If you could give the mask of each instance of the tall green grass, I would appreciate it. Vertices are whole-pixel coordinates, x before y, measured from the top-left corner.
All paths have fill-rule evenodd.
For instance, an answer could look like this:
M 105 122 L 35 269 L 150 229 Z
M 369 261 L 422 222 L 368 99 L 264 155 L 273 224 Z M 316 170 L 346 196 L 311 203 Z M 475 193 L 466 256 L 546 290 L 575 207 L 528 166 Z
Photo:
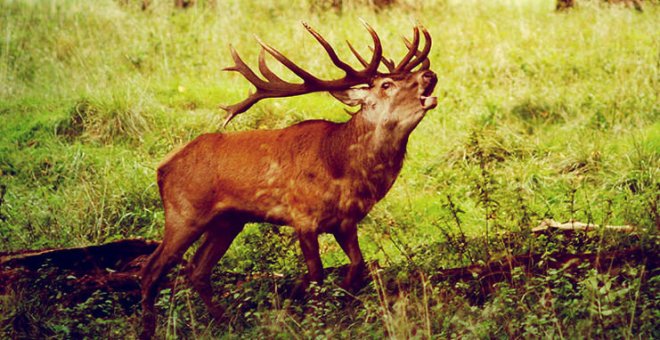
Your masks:
M 451 266 L 470 263 L 470 254 L 447 254 L 442 263 L 428 253 L 433 245 L 461 235 L 469 238 L 526 230 L 547 218 L 564 221 L 572 219 L 600 224 L 632 224 L 654 235 L 657 231 L 660 166 L 660 10 L 648 3 L 643 14 L 622 6 L 608 6 L 596 1 L 581 1 L 577 9 L 555 14 L 553 1 L 404 1 L 380 10 L 367 2 L 345 1 L 343 11 L 328 10 L 309 1 L 203 1 L 188 10 L 175 10 L 170 1 L 155 1 L 148 11 L 139 10 L 139 1 L 2 1 L 0 5 L 0 240 L 0 251 L 93 244 L 126 237 L 160 238 L 164 218 L 155 183 L 155 167 L 167 152 L 205 132 L 219 131 L 223 116 L 217 105 L 237 102 L 250 91 L 250 85 L 238 75 L 220 71 L 232 63 L 228 46 L 232 45 L 254 66 L 259 52 L 255 34 L 316 74 L 327 77 L 341 75 L 298 21 L 306 20 L 335 45 L 343 58 L 352 59 L 342 42 L 348 39 L 365 54 L 371 39 L 358 20 L 362 17 L 380 33 L 388 57 L 398 58 L 406 52 L 399 36 L 410 35 L 413 23 L 422 22 L 433 36 L 432 67 L 439 75 L 439 107 L 430 112 L 411 137 L 406 164 L 394 188 L 361 225 L 360 240 L 366 257 L 384 265 Z M 324 93 L 300 97 L 264 101 L 231 122 L 228 131 L 283 127 L 305 119 L 347 120 L 341 105 Z M 271 234 L 255 224 L 240 237 L 222 263 L 225 269 L 299 271 L 299 250 L 287 240 L 291 233 Z M 254 239 L 267 232 L 284 259 L 254 259 Z M 321 238 L 325 265 L 339 265 L 347 261 L 332 238 Z M 393 318 L 385 329 L 403 337 L 413 336 L 409 320 Z M 463 311 L 467 319 L 462 325 L 476 336 L 487 335 L 476 320 L 491 317 Z M 263 328 L 284 326 L 281 314 L 260 315 Z M 405 305 L 423 309 L 397 315 L 429 315 L 422 302 Z M 289 80 L 297 79 L 271 60 L 272 67 Z M 494 254 L 504 249 L 494 242 L 481 249 Z M 433 335 L 441 326 L 419 324 Z M 384 331 L 373 324 L 362 331 Z

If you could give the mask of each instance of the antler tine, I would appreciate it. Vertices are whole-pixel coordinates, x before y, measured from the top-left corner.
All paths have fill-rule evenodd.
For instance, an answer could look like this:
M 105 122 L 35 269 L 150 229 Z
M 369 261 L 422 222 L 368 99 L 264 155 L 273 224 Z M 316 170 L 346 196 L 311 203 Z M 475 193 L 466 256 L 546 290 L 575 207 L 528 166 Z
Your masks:
M 348 40 L 347 42 L 348 46 L 351 51 L 361 64 L 366 68 L 363 72 L 369 75 L 375 74 L 381 61 L 387 66 L 391 72 L 393 68 L 388 65 L 393 63 L 389 60 L 388 60 L 382 56 L 382 45 L 379 38 L 377 34 L 374 29 L 364 21 L 362 19 L 362 23 L 369 32 L 374 42 L 374 47 L 370 47 L 370 49 L 373 54 L 371 62 L 367 62 L 357 51 Z
M 346 41 L 347 44 L 349 48 L 354 55 L 358 60 L 364 67 L 368 67 L 369 63 L 357 52 L 349 41 Z
M 353 76 L 358 72 L 349 65 L 341 60 L 337 55 L 335 51 L 331 45 L 315 30 L 304 21 L 302 23 L 306 30 L 320 43 L 327 53 L 334 65 L 346 72 L 346 74 Z
M 323 81 L 314 76 L 300 67 L 294 63 L 280 52 L 276 49 L 265 43 L 258 38 L 256 39 L 261 46 L 265 50 L 281 63 L 293 72 L 307 83 L 308 82 L 312 84 L 317 84 Z
M 222 105 L 219 107 L 227 112 L 228 114 L 222 126 L 224 129 L 228 123 L 236 116 L 241 113 L 246 111 L 255 104 L 255 103 L 264 98 L 259 92 L 253 93 L 244 100 L 236 104 L 226 106 Z
M 374 43 L 372 59 L 371 60 L 368 67 L 360 73 L 361 76 L 366 77 L 370 77 L 376 74 L 379 65 L 383 57 L 382 52 L 382 45 L 380 39 L 374 29 L 365 21 L 361 20 L 362 23 L 368 31 L 372 37 Z
M 261 73 L 268 81 L 276 83 L 284 83 L 284 81 L 280 78 L 275 73 L 271 71 L 269 67 L 267 66 L 265 58 L 265 50 L 263 49 L 262 48 L 259 54 L 259 69 Z
M 428 58 L 428 55 L 430 51 L 432 43 L 432 40 L 430 35 L 426 28 L 422 27 L 422 32 L 424 36 L 425 40 L 425 44 L 423 50 L 415 53 L 416 58 L 411 62 L 403 69 L 406 71 L 410 71 L 414 68 L 421 63 L 422 65 L 421 69 L 425 70 L 430 68 L 430 62 Z M 410 48 L 408 45 L 409 41 L 406 41 L 406 45 Z
M 391 59 L 385 58 L 385 56 L 382 60 L 382 62 L 386 67 L 389 71 L 391 73 L 393 73 L 396 67 L 395 62 Z
M 430 61 L 427 59 L 429 58 L 424 58 L 424 60 L 422 62 L 422 67 L 420 67 L 420 70 L 425 70 L 430 68 Z M 411 46 L 411 42 L 406 38 L 404 38 L 404 43 L 405 43 L 407 48 L 410 48 Z M 419 59 L 419 56 L 423 53 L 420 51 L 419 50 L 416 54 L 416 55 Z M 416 61 L 414 62 L 417 62 L 417 58 Z
M 393 60 L 390 59 L 385 57 L 382 57 L 381 62 L 384 66 L 385 65 L 389 72 L 393 72 L 396 66 Z M 346 41 L 350 49 L 363 66 L 367 67 L 369 64 L 353 47 L 350 43 L 351 42 Z M 373 49 L 371 46 L 370 49 L 373 53 Z
M 418 51 L 419 41 L 420 40 L 419 33 L 419 27 L 415 25 L 413 32 L 414 33 L 413 40 L 410 47 L 408 52 L 401 61 L 396 67 L 393 72 L 399 72 L 404 70 L 413 57 Z M 405 42 L 405 37 L 404 40 Z
M 415 54 L 417 58 L 413 61 L 415 65 L 407 68 L 408 71 L 412 70 L 414 67 L 418 65 L 421 60 L 422 67 L 421 65 L 420 70 L 425 70 L 430 68 L 430 62 L 427 57 L 423 58 L 419 58 L 423 55 L 422 51 L 417 51 L 417 53 Z M 406 46 L 406 47 L 410 49 L 412 45 L 410 41 L 406 38 L 404 38 L 404 42 Z M 430 44 L 429 47 L 430 49 Z M 426 46 L 425 49 L 426 51 Z
M 253 84 L 258 87 L 262 86 L 267 86 L 267 83 L 257 76 L 247 65 L 242 59 L 234 47 L 230 45 L 230 49 L 232 57 L 235 63 L 234 66 L 224 68 L 223 71 L 232 71 L 237 72 L 244 76 L 247 80 Z

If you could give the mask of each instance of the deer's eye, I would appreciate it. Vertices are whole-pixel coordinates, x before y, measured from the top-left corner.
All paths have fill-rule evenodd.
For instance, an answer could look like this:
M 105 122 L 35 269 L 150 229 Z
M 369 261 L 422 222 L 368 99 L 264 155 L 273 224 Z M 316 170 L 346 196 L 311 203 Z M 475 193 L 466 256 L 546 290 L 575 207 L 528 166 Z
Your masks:
M 394 84 L 391 82 L 384 82 L 381 86 L 382 89 L 387 89 L 393 86 Z

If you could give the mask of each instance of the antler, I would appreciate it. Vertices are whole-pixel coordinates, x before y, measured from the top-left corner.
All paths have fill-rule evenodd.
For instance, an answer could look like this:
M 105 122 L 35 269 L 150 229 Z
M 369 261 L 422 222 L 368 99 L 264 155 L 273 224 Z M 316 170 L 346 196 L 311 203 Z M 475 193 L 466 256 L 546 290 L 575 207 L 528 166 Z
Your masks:
M 237 104 L 221 107 L 229 113 L 224 123 L 223 127 L 237 115 L 244 112 L 261 99 L 277 97 L 286 97 L 321 91 L 332 91 L 346 89 L 359 84 L 368 83 L 376 73 L 382 58 L 382 46 L 378 34 L 364 21 L 362 22 L 372 37 L 374 43 L 372 59 L 368 63 L 361 58 L 361 62 L 365 68 L 358 71 L 340 59 L 330 44 L 317 32 L 306 23 L 302 23 L 309 33 L 320 43 L 327 53 L 333 64 L 345 72 L 345 76 L 339 79 L 331 80 L 322 80 L 309 73 L 294 63 L 280 52 L 257 38 L 258 42 L 262 47 L 259 57 L 259 71 L 265 80 L 258 76 L 241 58 L 235 49 L 230 46 L 232 55 L 235 65 L 224 70 L 238 72 L 256 87 L 256 92 L 251 94 L 244 100 Z M 265 58 L 265 51 L 303 80 L 303 83 L 291 83 L 283 80 L 268 68 Z
M 259 62 L 258 66 L 262 77 L 256 74 L 241 58 L 236 50 L 230 46 L 231 52 L 235 65 L 223 70 L 238 72 L 256 87 L 256 91 L 240 102 L 229 106 L 220 106 L 229 113 L 222 127 L 227 125 L 235 116 L 247 110 L 260 100 L 268 98 L 294 96 L 313 92 L 343 90 L 359 84 L 369 83 L 375 75 L 385 75 L 377 70 L 381 62 L 386 66 L 390 73 L 397 73 L 410 72 L 421 63 L 421 70 L 426 70 L 431 66 L 428 57 L 432 43 L 431 37 L 427 30 L 420 26 L 414 27 L 412 42 L 404 38 L 408 52 L 398 64 L 382 55 L 382 47 L 379 36 L 366 22 L 361 21 L 372 37 L 375 46 L 371 47 L 372 55 L 370 62 L 363 58 L 347 40 L 348 47 L 364 68 L 358 71 L 339 58 L 331 45 L 316 31 L 303 21 L 303 26 L 323 47 L 334 65 L 345 72 L 345 76 L 339 79 L 329 80 L 322 80 L 311 74 L 297 65 L 276 49 L 257 38 L 258 43 L 262 46 L 259 56 Z M 283 80 L 272 71 L 268 66 L 265 59 L 266 52 L 303 80 L 303 83 L 292 83 Z M 425 44 L 422 50 L 418 50 L 420 42 L 420 27 L 425 40 Z
M 414 32 L 413 42 L 410 42 L 407 38 L 403 38 L 405 44 L 408 49 L 408 52 L 397 66 L 394 61 L 385 57 L 383 57 L 381 61 L 391 73 L 410 72 L 421 63 L 420 70 L 426 70 L 430 68 L 430 62 L 428 58 L 432 42 L 431 37 L 427 30 L 423 27 L 419 26 L 415 26 L 413 34 Z M 348 43 L 349 47 L 351 51 L 362 65 L 366 67 L 367 63 L 363 57 Z M 419 31 L 420 27 L 425 39 L 425 44 L 422 50 L 418 50 L 420 40 L 419 37 Z M 413 60 L 413 56 L 416 58 Z
M 403 71 L 409 72 L 413 69 L 420 64 L 422 65 L 420 70 L 426 70 L 430 68 L 430 62 L 428 58 L 432 43 L 431 37 L 428 31 L 423 27 L 421 27 L 422 33 L 424 35 L 425 43 L 424 48 L 420 51 L 416 49 L 420 46 L 414 42 L 410 43 L 407 39 L 403 39 L 409 51 L 415 51 L 415 59 L 403 66 Z

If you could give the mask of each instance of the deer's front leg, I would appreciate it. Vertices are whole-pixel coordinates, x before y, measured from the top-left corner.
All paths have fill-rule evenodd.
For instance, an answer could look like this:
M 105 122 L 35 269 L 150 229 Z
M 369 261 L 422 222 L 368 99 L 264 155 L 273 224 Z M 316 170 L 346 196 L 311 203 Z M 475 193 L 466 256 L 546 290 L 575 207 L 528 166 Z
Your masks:
M 363 287 L 363 274 L 365 265 L 358 241 L 356 224 L 351 224 L 348 226 L 343 226 L 338 231 L 333 234 L 335 238 L 343 250 L 350 260 L 349 270 L 341 285 L 342 288 L 351 291 L 356 291 Z
M 308 269 L 308 273 L 303 284 L 305 285 L 310 281 L 314 281 L 319 284 L 323 284 L 324 274 L 321 259 L 319 252 L 318 234 L 313 231 L 305 231 L 299 230 L 299 240 L 303 255 L 305 259 Z

